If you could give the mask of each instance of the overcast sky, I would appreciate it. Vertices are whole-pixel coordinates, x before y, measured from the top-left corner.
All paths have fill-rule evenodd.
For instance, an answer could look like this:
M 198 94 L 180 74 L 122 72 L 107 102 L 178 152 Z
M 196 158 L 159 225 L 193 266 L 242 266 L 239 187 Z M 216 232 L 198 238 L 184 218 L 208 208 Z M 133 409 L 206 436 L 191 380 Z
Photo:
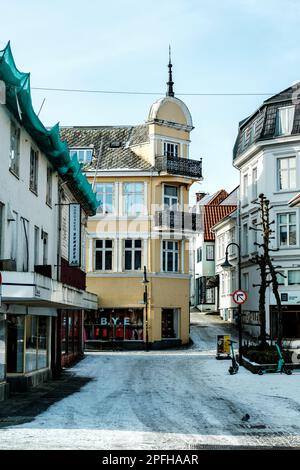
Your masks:
M 232 152 L 239 121 L 254 111 L 268 96 L 181 96 L 180 93 L 276 93 L 300 79 L 300 2 L 296 0 L 128 0 L 124 1 L 60 0 L 42 1 L 0 0 L 1 12 L 0 45 L 2 49 L 10 39 L 17 66 L 20 70 L 31 72 L 31 86 L 44 87 L 123 91 L 153 92 L 153 95 L 86 94 L 32 91 L 36 112 L 46 97 L 40 117 L 47 126 L 60 121 L 60 125 L 124 125 L 144 123 L 151 105 L 166 90 L 168 51 L 169 42 L 172 49 L 175 94 L 187 104 L 192 115 L 195 128 L 191 135 L 191 158 L 203 157 L 203 190 L 211 193 L 221 188 L 232 190 L 238 183 L 238 172 L 232 166 Z

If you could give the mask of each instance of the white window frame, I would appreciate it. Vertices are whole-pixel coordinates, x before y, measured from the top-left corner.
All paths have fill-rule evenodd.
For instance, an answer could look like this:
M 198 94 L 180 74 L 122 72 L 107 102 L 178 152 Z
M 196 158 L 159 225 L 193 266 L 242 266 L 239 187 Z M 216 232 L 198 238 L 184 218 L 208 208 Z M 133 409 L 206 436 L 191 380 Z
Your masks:
M 292 106 L 284 106 L 277 109 L 275 129 L 275 132 L 276 136 L 290 135 L 292 132 L 293 127 L 295 110 L 295 105 L 290 105 Z M 293 111 L 292 112 L 290 119 L 290 128 L 287 129 L 286 132 L 283 131 L 282 126 L 281 114 L 284 112 L 289 115 L 289 110 Z
M 72 147 L 74 148 L 70 148 L 70 155 L 71 159 L 75 154 L 77 157 L 78 162 L 84 164 L 91 163 L 91 162 L 93 158 L 93 148 L 87 147 Z M 82 157 L 84 158 L 79 158 L 80 155 L 84 156 Z M 87 156 L 90 155 L 89 157 Z
M 113 260 L 114 254 L 114 241 L 110 239 L 95 239 L 94 242 L 94 271 L 112 271 L 114 266 L 114 258 Z M 102 252 L 102 268 L 97 268 L 96 265 L 96 256 L 97 252 Z M 106 254 L 107 252 L 111 252 L 111 267 L 110 269 L 106 269 Z M 97 247 L 97 241 L 102 241 L 102 247 Z M 106 243 L 107 241 L 111 242 L 112 246 L 107 248 Z
M 30 166 L 29 185 L 29 189 L 37 195 L 38 193 L 38 176 L 39 156 L 39 151 L 31 145 L 30 152 Z
M 123 240 L 123 244 L 124 262 L 123 260 L 124 271 L 138 271 L 142 269 L 143 259 L 142 254 L 143 256 L 143 240 L 141 239 L 125 239 Z M 126 252 L 130 252 L 131 254 L 131 268 L 126 268 Z M 136 254 L 138 251 L 140 254 L 140 263 L 141 263 L 140 267 L 136 269 L 134 266 L 135 266 L 135 262 Z M 141 246 L 139 247 L 135 247 L 135 243 L 136 241 L 140 241 L 141 242 Z M 126 247 L 126 241 L 130 241 L 132 242 L 131 247 Z
M 248 222 L 246 222 L 242 224 L 242 254 L 243 256 L 247 256 L 249 253 L 249 235 L 248 226 Z
M 277 160 L 276 164 L 277 178 L 277 190 L 280 191 L 287 191 L 296 189 L 297 185 L 297 160 L 296 156 L 292 156 L 278 157 Z M 286 172 L 287 174 L 288 183 L 288 187 L 286 188 L 281 188 L 281 174 L 283 173 Z M 286 169 L 280 169 L 280 165 L 282 160 L 287 160 L 288 164 L 288 168 Z M 291 171 L 294 171 L 295 175 L 295 185 L 291 187 Z M 292 159 L 295 163 L 295 166 L 293 167 L 290 166 L 290 162 Z
M 40 231 L 39 227 L 35 226 L 34 227 L 34 265 L 39 265 L 39 254 L 40 236 Z
M 161 250 L 162 268 L 162 272 L 170 272 L 177 273 L 180 271 L 179 260 L 179 241 L 177 240 L 162 240 L 161 243 Z M 172 252 L 172 270 L 167 270 L 168 264 L 168 254 Z M 172 243 L 172 248 L 169 248 L 167 244 Z M 176 257 L 177 259 L 177 270 L 175 269 L 176 267 Z M 165 244 L 165 249 L 164 246 L 164 242 Z
M 163 144 L 163 155 L 175 158 L 177 158 L 179 157 L 180 147 L 179 143 L 168 141 L 164 141 Z
M 140 216 L 144 214 L 145 212 L 145 186 L 143 181 L 138 181 L 134 182 L 124 182 L 122 186 L 122 190 L 123 192 L 122 196 L 123 204 L 123 214 L 127 216 Z M 129 195 L 140 195 L 141 197 L 141 202 L 135 206 L 133 207 L 135 207 L 139 206 L 139 210 L 137 210 L 133 208 L 129 208 L 129 210 L 126 209 L 127 201 L 127 199 Z M 126 192 L 125 191 L 127 185 L 138 185 L 138 184 L 142 186 L 142 191 L 140 192 L 136 191 L 132 191 Z
M 164 184 L 163 187 L 163 205 L 164 209 L 178 210 L 179 206 L 179 189 L 177 186 Z M 176 190 L 177 195 L 175 196 L 171 196 L 166 194 L 166 188 L 170 188 L 168 187 L 177 189 Z M 168 203 L 166 203 L 166 198 L 168 201 Z
M 257 167 L 253 167 L 252 170 L 252 198 L 253 200 L 257 199 L 258 194 L 258 190 L 257 183 L 258 183 L 257 176 L 258 175 L 257 171 Z
M 242 203 L 243 205 L 247 205 L 248 203 L 248 194 L 249 190 L 248 181 L 248 173 L 244 173 L 246 174 L 243 174 L 242 186 L 243 194 Z
M 293 211 L 289 212 L 278 212 L 277 215 L 277 231 L 278 243 L 278 247 L 283 249 L 288 248 L 294 248 L 298 246 L 299 242 L 299 229 L 298 224 L 299 226 L 298 215 L 298 211 Z M 287 228 L 287 245 L 281 244 L 280 237 L 280 227 L 282 226 L 286 226 Z M 290 225 L 295 225 L 296 229 L 296 243 L 294 244 L 289 244 Z M 286 215 L 287 217 L 287 222 L 286 224 L 282 223 L 280 223 L 280 216 L 282 215 Z M 296 219 L 295 223 L 289 223 L 289 216 L 294 214 Z
M 100 204 L 97 208 L 97 214 L 104 214 L 102 215 L 109 214 L 114 214 L 115 212 L 115 186 L 114 182 L 102 182 L 100 183 L 96 183 L 95 186 L 95 190 L 96 196 L 99 192 L 100 193 L 97 189 L 100 185 L 104 187 L 104 191 L 101 192 L 102 196 L 103 194 L 103 206 L 102 210 L 98 210 L 100 209 Z M 112 201 L 111 210 L 106 210 L 110 208 L 110 204 L 107 203 L 108 195 L 112 195 Z M 106 189 L 107 185 L 112 187 L 112 192 L 107 191 Z
M 214 261 L 215 259 L 215 246 L 212 244 L 208 244 L 210 245 L 206 245 L 206 261 Z
M 20 128 L 14 120 L 11 120 L 10 135 L 10 161 L 9 168 L 11 172 L 15 175 L 19 177 L 20 157 L 20 152 L 21 134 L 21 130 Z

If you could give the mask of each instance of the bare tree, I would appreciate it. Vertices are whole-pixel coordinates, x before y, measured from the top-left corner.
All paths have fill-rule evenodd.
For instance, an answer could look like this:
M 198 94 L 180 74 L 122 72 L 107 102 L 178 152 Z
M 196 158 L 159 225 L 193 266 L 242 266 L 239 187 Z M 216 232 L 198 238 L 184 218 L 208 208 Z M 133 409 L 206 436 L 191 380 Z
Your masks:
M 270 203 L 264 194 L 260 194 L 258 204 L 259 204 L 260 222 L 254 227 L 250 227 L 250 229 L 261 233 L 262 237 L 262 243 L 255 243 L 255 245 L 261 249 L 261 253 L 252 258 L 250 261 L 258 266 L 260 273 L 261 283 L 259 284 L 253 285 L 253 287 L 259 287 L 259 310 L 261 319 L 260 334 L 260 341 L 262 346 L 266 344 L 266 311 L 265 307 L 266 291 L 268 286 L 272 285 L 272 290 L 276 300 L 277 308 L 277 325 L 278 341 L 281 346 L 282 339 L 282 308 L 281 301 L 278 289 L 278 275 L 285 277 L 281 272 L 277 270 L 281 266 L 273 266 L 273 259 L 270 253 L 279 250 L 270 247 L 271 240 L 274 239 L 274 231 L 271 227 L 275 222 L 274 220 L 270 222 Z

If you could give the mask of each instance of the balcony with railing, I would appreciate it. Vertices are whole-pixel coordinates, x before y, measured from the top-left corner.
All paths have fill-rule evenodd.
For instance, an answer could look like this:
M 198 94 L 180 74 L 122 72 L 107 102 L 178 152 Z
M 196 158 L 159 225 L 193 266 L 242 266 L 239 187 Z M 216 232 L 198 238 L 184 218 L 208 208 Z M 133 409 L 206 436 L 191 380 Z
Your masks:
M 155 165 L 156 169 L 160 172 L 165 172 L 169 174 L 188 177 L 200 180 L 202 179 L 202 159 L 198 160 L 194 160 L 187 158 L 182 158 L 174 156 L 155 156 Z
M 155 211 L 154 222 L 154 229 L 163 231 L 186 232 L 193 232 L 200 231 L 201 227 L 201 218 L 200 214 L 179 211 L 165 210 L 161 211 Z

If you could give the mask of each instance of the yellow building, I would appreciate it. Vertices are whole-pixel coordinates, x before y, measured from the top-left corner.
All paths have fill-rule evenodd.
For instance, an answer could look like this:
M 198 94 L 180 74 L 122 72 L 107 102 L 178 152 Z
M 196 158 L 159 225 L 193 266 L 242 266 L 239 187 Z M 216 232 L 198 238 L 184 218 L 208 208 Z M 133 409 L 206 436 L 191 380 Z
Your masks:
M 86 259 L 88 291 L 98 294 L 100 310 L 87 316 L 85 322 L 86 348 L 91 349 L 101 348 L 104 342 L 111 341 L 134 348 L 160 348 L 189 343 L 189 237 L 197 229 L 198 215 L 189 213 L 189 189 L 193 182 L 202 180 L 201 161 L 189 159 L 190 133 L 194 125 L 189 111 L 183 102 L 173 95 L 172 66 L 169 62 L 169 78 L 166 97 L 160 99 L 152 105 L 146 123 L 138 126 L 121 126 L 69 127 L 61 128 L 62 138 L 68 142 L 70 148 L 83 164 L 89 180 L 93 184 L 99 203 L 97 215 L 88 219 L 88 235 Z

